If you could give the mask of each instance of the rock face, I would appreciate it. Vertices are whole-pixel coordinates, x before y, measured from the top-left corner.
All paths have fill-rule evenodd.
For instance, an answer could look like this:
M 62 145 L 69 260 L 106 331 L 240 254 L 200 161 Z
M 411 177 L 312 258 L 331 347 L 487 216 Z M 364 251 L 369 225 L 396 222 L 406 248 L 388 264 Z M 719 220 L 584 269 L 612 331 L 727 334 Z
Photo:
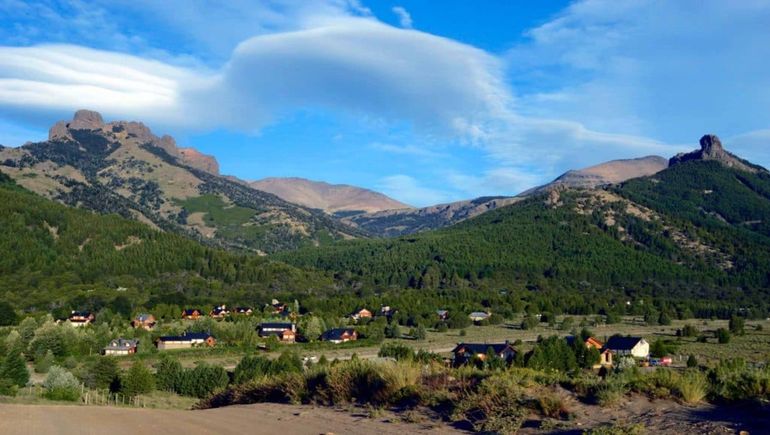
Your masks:
M 328 213 L 349 212 L 365 212 L 369 213 L 395 209 L 412 209 L 407 205 L 395 200 L 383 194 L 362 188 L 348 185 L 337 185 L 294 177 L 290 178 L 267 178 L 249 183 L 251 187 L 273 194 L 287 201 L 308 207 L 323 210 Z
M 652 175 L 667 168 L 669 163 L 665 158 L 658 156 L 648 156 L 640 158 L 611 161 L 579 170 L 570 170 L 558 177 L 550 183 L 523 192 L 518 196 L 527 196 L 548 191 L 558 187 L 579 188 L 589 189 L 601 186 L 621 183 L 629 179 Z
M 760 169 L 730 153 L 725 150 L 719 138 L 715 135 L 711 134 L 706 134 L 699 141 L 701 149 L 688 153 L 680 153 L 670 159 L 670 166 L 672 166 L 694 160 L 710 160 L 717 161 L 729 167 L 740 170 L 755 173 L 760 171 Z
M 214 156 L 203 154 L 192 148 L 178 148 L 174 139 L 167 135 L 158 137 L 152 133 L 150 129 L 140 122 L 128 121 L 117 121 L 109 123 L 105 123 L 100 113 L 94 111 L 81 109 L 77 111 L 71 121 L 58 121 L 49 131 L 49 140 L 74 140 L 71 131 L 76 130 L 88 130 L 113 134 L 125 132 L 126 135 L 144 143 L 148 143 L 161 148 L 184 164 L 219 176 L 219 166 Z

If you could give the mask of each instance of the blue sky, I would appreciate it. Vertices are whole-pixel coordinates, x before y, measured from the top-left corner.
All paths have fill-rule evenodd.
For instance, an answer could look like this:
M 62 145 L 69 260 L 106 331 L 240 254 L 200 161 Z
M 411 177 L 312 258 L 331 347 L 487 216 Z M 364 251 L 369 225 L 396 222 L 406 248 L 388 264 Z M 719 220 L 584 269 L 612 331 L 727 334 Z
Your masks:
M 512 195 L 566 171 L 612 159 L 657 154 L 666 156 L 695 147 L 701 134 L 717 133 L 731 150 L 759 164 L 770 166 L 770 9 L 770 1 L 618 1 L 398 0 L 235 0 L 224 2 L 209 0 L 0 0 L 0 143 L 12 146 L 45 138 L 49 126 L 80 108 L 99 110 L 106 119 L 142 120 L 158 134 L 171 133 L 181 146 L 193 146 L 218 158 L 223 172 L 247 179 L 275 176 L 297 176 L 376 189 L 407 203 L 419 206 L 486 195 Z

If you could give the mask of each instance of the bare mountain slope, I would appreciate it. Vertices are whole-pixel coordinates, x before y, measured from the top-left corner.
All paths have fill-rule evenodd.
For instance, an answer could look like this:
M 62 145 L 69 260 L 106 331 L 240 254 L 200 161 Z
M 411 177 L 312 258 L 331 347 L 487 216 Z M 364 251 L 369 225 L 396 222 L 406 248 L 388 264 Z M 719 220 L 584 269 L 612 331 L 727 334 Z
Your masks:
M 394 209 L 407 209 L 411 207 L 383 194 L 366 189 L 348 185 L 341 185 L 315 181 L 302 178 L 290 177 L 292 178 L 267 178 L 249 183 L 252 188 L 271 193 L 287 201 L 311 208 L 320 209 L 330 213 L 359 211 L 368 213 Z
M 549 183 L 523 192 L 518 196 L 527 196 L 549 190 L 556 187 L 585 188 L 593 188 L 601 186 L 620 183 L 630 179 L 652 175 L 668 168 L 668 160 L 659 156 L 647 156 L 641 158 L 617 160 L 607 162 L 579 170 L 572 170 L 568 171 Z
M 218 165 L 215 159 L 188 148 L 179 148 L 170 136 L 157 137 L 142 123 L 121 121 L 105 123 L 97 112 L 78 111 L 72 121 L 59 121 L 50 129 L 48 141 L 28 144 L 18 148 L 0 148 L 0 167 L 21 185 L 32 191 L 72 206 L 90 209 L 102 213 L 114 213 L 150 224 L 160 229 L 181 232 L 215 244 L 267 253 L 359 235 L 358 231 L 332 219 L 323 213 L 296 205 L 218 174 Z

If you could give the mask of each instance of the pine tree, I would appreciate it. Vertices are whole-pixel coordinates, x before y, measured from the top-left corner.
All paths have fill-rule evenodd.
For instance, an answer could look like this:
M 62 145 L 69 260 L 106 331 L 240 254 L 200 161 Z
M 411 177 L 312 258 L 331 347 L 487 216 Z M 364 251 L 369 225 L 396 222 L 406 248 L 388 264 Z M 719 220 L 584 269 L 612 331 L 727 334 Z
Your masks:
M 145 394 L 151 392 L 155 389 L 155 380 L 152 374 L 141 362 L 137 361 L 131 367 L 125 374 L 121 382 L 122 392 L 127 395 L 132 397 L 141 394 Z
M 9 380 L 18 386 L 25 386 L 29 381 L 30 376 L 24 359 L 22 355 L 20 346 L 13 346 L 3 361 L 2 365 L 0 368 L 0 378 L 4 378 Z

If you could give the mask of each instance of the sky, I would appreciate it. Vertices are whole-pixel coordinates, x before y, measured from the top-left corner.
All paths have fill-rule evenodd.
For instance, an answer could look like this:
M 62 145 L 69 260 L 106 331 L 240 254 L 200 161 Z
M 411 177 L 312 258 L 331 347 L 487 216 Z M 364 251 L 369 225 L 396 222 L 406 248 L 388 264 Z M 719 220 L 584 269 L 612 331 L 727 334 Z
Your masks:
M 770 1 L 650 0 L 517 1 L 505 0 L 229 0 L 0 0 L 0 145 L 13 146 L 46 139 L 49 126 L 82 108 L 97 110 L 108 120 L 139 120 L 158 134 L 172 134 L 180 146 L 190 146 L 217 157 L 223 173 L 246 179 L 293 176 L 376 189 L 405 203 L 422 206 L 489 195 L 512 195 L 552 179 L 564 172 L 609 160 L 658 154 L 666 157 L 696 148 L 702 134 L 717 133 L 729 151 L 769 168 L 770 161 Z

